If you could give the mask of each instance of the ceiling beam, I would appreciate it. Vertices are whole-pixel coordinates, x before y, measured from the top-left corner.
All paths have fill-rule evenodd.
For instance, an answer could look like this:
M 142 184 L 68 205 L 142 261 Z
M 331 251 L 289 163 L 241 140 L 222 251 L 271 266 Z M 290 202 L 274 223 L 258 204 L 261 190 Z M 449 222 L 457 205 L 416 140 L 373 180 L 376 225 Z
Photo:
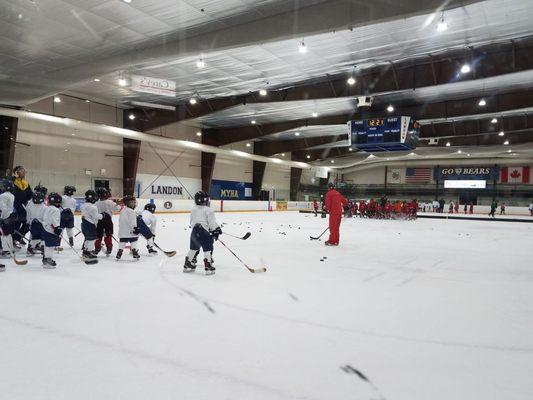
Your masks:
M 199 100 L 196 104 L 178 104 L 175 111 L 138 108 L 132 111 L 140 118 L 143 132 L 178 121 L 196 118 L 242 104 L 308 100 L 355 96 L 376 93 L 386 93 L 420 88 L 476 79 L 498 76 L 533 69 L 533 38 L 526 38 L 522 40 L 507 41 L 473 48 L 465 53 L 464 49 L 433 55 L 431 54 L 384 65 L 355 73 L 356 83 L 351 86 L 347 84 L 347 74 L 332 75 L 310 82 L 295 82 L 290 88 L 273 89 L 268 91 L 266 96 L 261 96 L 256 92 L 223 98 Z M 472 59 L 476 59 L 475 73 L 457 75 L 460 67 Z
M 254 143 L 254 153 L 260 155 L 266 156 L 268 157 L 276 154 L 294 152 L 292 151 L 304 150 L 313 147 L 332 143 L 348 139 L 348 134 L 344 135 L 338 135 L 318 137 L 308 138 L 303 138 L 291 140 L 275 141 L 260 141 Z
M 205 130 L 204 139 L 206 144 L 217 146 L 225 145 L 240 141 L 257 139 L 266 136 L 311 125 L 323 125 L 344 124 L 350 120 L 364 118 L 380 118 L 392 116 L 410 116 L 416 119 L 429 119 L 446 118 L 451 119 L 465 115 L 492 114 L 497 118 L 499 112 L 521 109 L 527 107 L 533 107 L 533 96 L 531 91 L 526 91 L 486 96 L 487 105 L 481 108 L 478 104 L 480 96 L 432 103 L 417 103 L 413 101 L 404 105 L 397 105 L 393 114 L 389 114 L 384 110 L 376 106 L 358 113 L 347 114 L 319 117 L 311 119 L 298 120 L 262 125 L 254 125 L 242 127 Z M 432 136 L 431 132 L 426 136 Z

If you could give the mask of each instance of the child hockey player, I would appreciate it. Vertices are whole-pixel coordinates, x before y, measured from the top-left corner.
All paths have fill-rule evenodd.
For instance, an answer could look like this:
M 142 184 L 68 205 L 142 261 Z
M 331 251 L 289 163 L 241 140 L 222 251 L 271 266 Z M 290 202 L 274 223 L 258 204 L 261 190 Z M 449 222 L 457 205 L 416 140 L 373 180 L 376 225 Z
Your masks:
M 195 195 L 194 199 L 196 204 L 191 211 L 190 220 L 190 225 L 192 228 L 190 239 L 190 249 L 185 261 L 184 268 L 184 272 L 190 272 L 195 271 L 196 265 L 195 260 L 197 252 L 202 248 L 204 255 L 204 265 L 206 274 L 215 274 L 215 269 L 212 258 L 213 244 L 214 240 L 218 240 L 218 236 L 223 233 L 216 221 L 214 213 L 209 206 L 209 195 L 203 191 L 198 191 Z
M 60 226 L 61 217 L 60 206 L 61 208 L 62 197 L 57 193 L 50 193 L 48 200 L 49 206 L 45 209 L 43 217 L 43 236 L 45 244 L 42 261 L 44 269 L 53 269 L 56 267 L 56 263 L 52 258 L 54 248 L 58 247 L 60 243 L 62 230 Z
M 102 219 L 102 215 L 99 213 L 95 204 L 97 200 L 97 193 L 93 190 L 88 190 L 85 194 L 85 202 L 81 207 L 81 214 L 82 218 L 81 229 L 84 236 L 83 257 L 87 260 L 92 260 L 96 262 L 95 243 L 97 236 L 96 228 L 98 221 Z
M 67 234 L 70 246 L 74 246 L 74 235 L 73 231 L 74 225 L 74 214 L 76 207 L 76 201 L 73 197 L 74 193 L 76 192 L 76 188 L 73 186 L 64 186 L 64 195 L 62 196 L 61 213 L 61 227 L 66 229 Z
M 139 229 L 139 233 L 147 240 L 147 247 L 149 254 L 157 254 L 158 252 L 153 248 L 157 222 L 157 219 L 154 214 L 156 209 L 156 204 L 149 203 L 145 205 L 144 209 L 141 214 L 137 218 L 137 225 Z
M 26 208 L 27 222 L 30 227 L 31 240 L 29 242 L 27 249 L 27 255 L 32 256 L 36 254 L 36 249 L 40 253 L 45 251 L 39 245 L 44 239 L 44 229 L 43 225 L 45 212 L 47 207 L 44 203 L 45 199 L 44 191 L 35 191 L 32 196 L 32 201 Z
M 2 248 L 3 249 L 2 253 L 10 255 L 13 257 L 14 244 L 13 243 L 12 234 L 14 230 L 14 225 L 17 221 L 17 217 L 14 211 L 14 196 L 11 192 L 12 188 L 12 183 L 10 179 L 5 179 L 0 182 L 0 232 Z M 5 266 L 0 263 L 0 269 L 5 271 Z
M 125 207 L 121 210 L 119 220 L 119 249 L 116 255 L 117 260 L 121 259 L 124 249 L 127 243 L 130 243 L 133 258 L 137 261 L 140 257 L 137 247 L 138 236 L 139 234 L 139 229 L 137 225 L 137 215 L 135 211 L 136 203 L 136 198 L 130 195 L 126 195 L 123 200 L 124 205 Z
M 95 245 L 95 253 L 97 254 L 100 252 L 102 244 L 101 243 L 103 238 L 106 248 L 106 255 L 110 255 L 112 251 L 113 245 L 112 237 L 114 232 L 112 218 L 114 212 L 120 211 L 121 207 L 111 200 L 110 201 L 111 193 L 107 188 L 98 188 L 97 192 L 99 199 L 96 203 L 97 210 L 104 216 L 97 224 L 97 239 Z

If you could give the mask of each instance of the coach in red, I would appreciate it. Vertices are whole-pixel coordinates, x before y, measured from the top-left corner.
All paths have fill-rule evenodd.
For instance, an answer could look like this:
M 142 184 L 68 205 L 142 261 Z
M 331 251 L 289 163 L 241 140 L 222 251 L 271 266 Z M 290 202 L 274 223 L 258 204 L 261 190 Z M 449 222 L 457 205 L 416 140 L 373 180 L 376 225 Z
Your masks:
M 347 200 L 339 192 L 335 190 L 335 183 L 329 183 L 328 186 L 329 189 L 326 195 L 325 202 L 325 208 L 329 213 L 329 223 L 330 235 L 328 241 L 325 242 L 325 245 L 330 246 L 338 246 L 339 242 L 340 236 L 339 230 L 343 211 L 343 207 L 347 205 Z

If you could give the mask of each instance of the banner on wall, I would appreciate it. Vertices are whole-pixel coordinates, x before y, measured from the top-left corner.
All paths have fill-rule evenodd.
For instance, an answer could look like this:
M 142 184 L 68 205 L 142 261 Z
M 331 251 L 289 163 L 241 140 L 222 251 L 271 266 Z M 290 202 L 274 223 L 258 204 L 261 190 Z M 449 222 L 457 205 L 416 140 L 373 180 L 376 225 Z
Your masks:
M 399 168 L 392 168 L 388 170 L 388 183 L 394 184 L 398 184 L 401 183 L 401 169 Z
M 223 200 L 244 200 L 252 198 L 252 183 L 244 182 L 240 182 L 220 180 L 212 180 L 211 187 L 210 195 L 212 199 Z
M 489 166 L 459 167 L 438 167 L 434 168 L 434 179 L 439 181 L 448 180 L 495 180 L 499 178 L 500 170 L 498 166 Z
M 142 198 L 167 199 L 191 199 L 197 191 L 201 190 L 201 179 L 178 177 L 164 175 L 160 176 L 149 174 L 137 174 L 136 185 L 136 193 L 137 197 Z
M 328 168 L 326 167 L 317 167 L 315 173 L 315 177 L 318 178 L 328 178 Z

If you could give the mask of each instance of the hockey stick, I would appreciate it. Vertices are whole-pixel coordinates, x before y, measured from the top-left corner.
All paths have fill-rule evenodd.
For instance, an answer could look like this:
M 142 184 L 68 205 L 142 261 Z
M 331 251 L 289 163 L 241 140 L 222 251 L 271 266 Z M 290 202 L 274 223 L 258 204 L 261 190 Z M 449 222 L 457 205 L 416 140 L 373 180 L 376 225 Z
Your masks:
M 28 262 L 28 260 L 19 260 L 17 259 L 11 246 L 7 246 L 11 248 L 7 249 L 8 253 L 9 252 L 15 264 L 20 266 L 22 265 L 26 265 Z M 0 229 L 1 234 L 4 235 L 3 231 Z
M 75 250 L 73 246 L 71 246 L 69 242 L 61 236 L 59 236 L 61 240 L 66 242 L 73 252 L 87 265 L 92 265 L 98 263 L 98 261 L 96 258 L 91 260 L 85 260 L 83 256 L 79 254 L 79 252 Z
M 228 236 L 229 236 L 242 240 L 246 240 L 252 235 L 250 234 L 252 233 L 248 232 L 243 236 L 241 237 L 230 234 L 226 232 L 223 233 Z
M 254 273 L 261 273 L 266 272 L 266 268 L 265 267 L 259 268 L 252 268 L 250 267 L 243 261 L 227 246 L 219 239 L 218 241 L 234 256 L 247 268 L 249 272 Z
M 318 237 L 314 237 L 310 236 L 310 240 L 317 240 L 321 238 L 319 237 L 322 237 L 329 229 L 329 227 L 327 227 Z
M 176 251 L 166 251 L 162 249 L 154 242 L 154 246 L 156 247 L 168 257 L 172 257 L 176 255 Z

